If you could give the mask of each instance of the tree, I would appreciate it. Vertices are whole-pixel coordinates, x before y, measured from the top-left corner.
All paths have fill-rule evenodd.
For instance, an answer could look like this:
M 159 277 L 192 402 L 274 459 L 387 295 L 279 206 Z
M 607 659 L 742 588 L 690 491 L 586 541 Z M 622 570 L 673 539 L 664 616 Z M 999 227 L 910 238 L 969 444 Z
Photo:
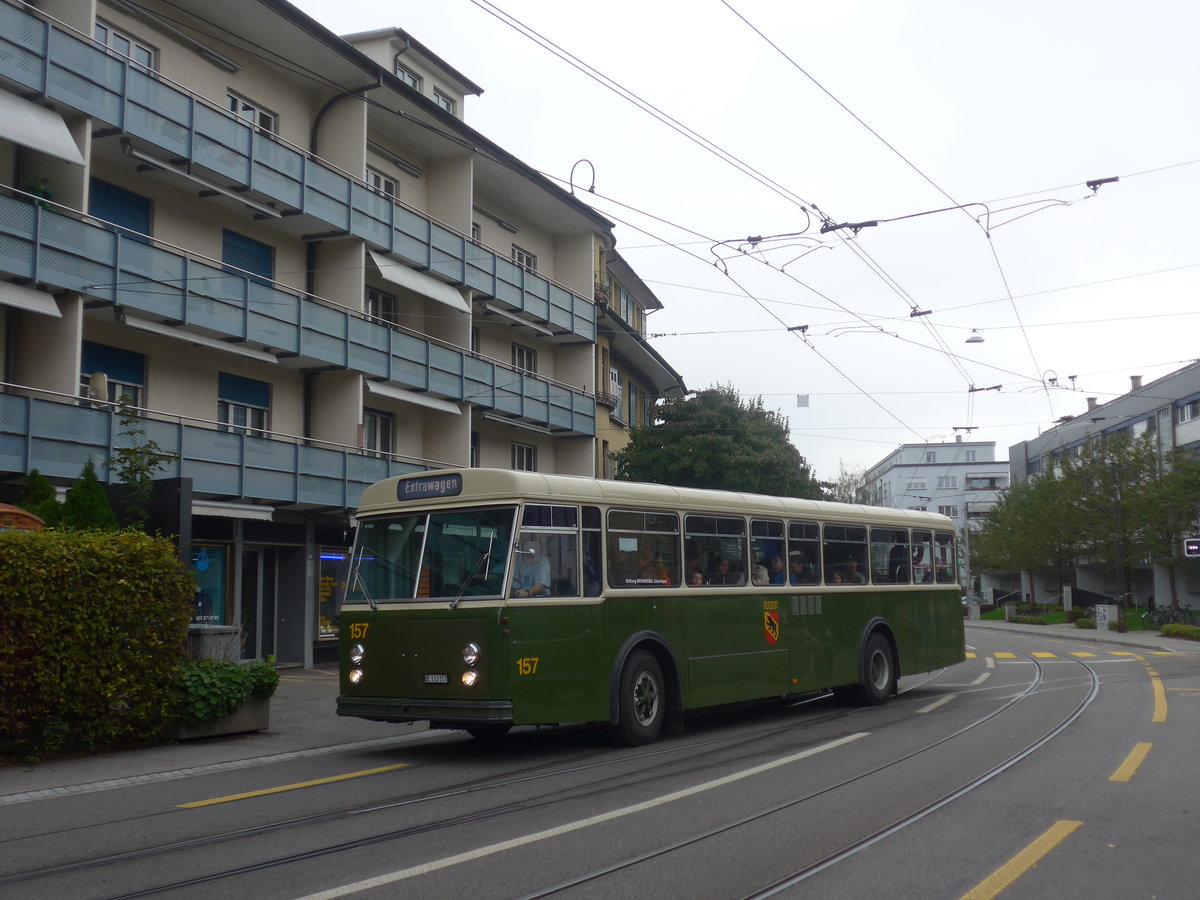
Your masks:
M 26 477 L 18 505 L 22 508 L 42 519 L 49 528 L 58 523 L 62 514 L 62 504 L 58 501 L 56 492 L 50 481 L 35 468 Z
M 153 494 L 153 475 L 177 457 L 177 454 L 164 450 L 156 441 L 146 438 L 143 421 L 127 403 L 128 397 L 122 396 L 118 407 L 119 421 L 121 428 L 119 435 L 126 445 L 114 451 L 109 461 L 110 467 L 119 481 L 126 485 L 128 491 L 124 517 L 127 524 L 140 529 L 148 518 L 150 502 Z
M 90 457 L 83 469 L 80 477 L 71 488 L 64 503 L 61 525 L 81 529 L 116 530 L 118 526 L 115 516 L 96 474 L 94 461 Z
M 778 412 L 765 410 L 761 398 L 743 404 L 733 386 L 717 386 L 688 397 L 668 399 L 656 409 L 658 424 L 633 428 L 630 443 L 617 454 L 618 476 L 624 479 L 691 487 L 753 492 L 771 495 L 820 499 L 824 494 L 805 459 L 790 441 L 787 422 Z
M 839 460 L 839 472 L 835 481 L 823 483 L 827 499 L 847 503 L 860 503 L 864 502 L 859 492 L 864 489 L 866 478 L 866 468 L 851 469 L 847 467 L 844 460 Z

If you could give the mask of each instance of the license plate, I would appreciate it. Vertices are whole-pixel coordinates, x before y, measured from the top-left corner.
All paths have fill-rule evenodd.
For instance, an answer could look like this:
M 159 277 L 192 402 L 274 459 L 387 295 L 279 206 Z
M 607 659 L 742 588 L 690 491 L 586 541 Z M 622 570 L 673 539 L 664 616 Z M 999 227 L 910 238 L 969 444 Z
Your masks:
M 426 673 L 424 676 L 424 684 L 448 684 L 448 675 L 443 673 Z

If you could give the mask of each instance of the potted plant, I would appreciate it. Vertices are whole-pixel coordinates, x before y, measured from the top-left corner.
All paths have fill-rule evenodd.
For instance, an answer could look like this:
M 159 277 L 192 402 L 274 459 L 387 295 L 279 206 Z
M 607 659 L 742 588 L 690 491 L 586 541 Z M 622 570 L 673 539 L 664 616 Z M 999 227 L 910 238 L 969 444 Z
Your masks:
M 185 662 L 179 666 L 177 680 L 178 703 L 175 722 L 167 729 L 167 737 L 178 740 L 262 730 L 268 727 L 270 698 L 278 686 L 279 675 L 273 666 L 261 661 L 247 664 L 215 659 L 202 659 Z

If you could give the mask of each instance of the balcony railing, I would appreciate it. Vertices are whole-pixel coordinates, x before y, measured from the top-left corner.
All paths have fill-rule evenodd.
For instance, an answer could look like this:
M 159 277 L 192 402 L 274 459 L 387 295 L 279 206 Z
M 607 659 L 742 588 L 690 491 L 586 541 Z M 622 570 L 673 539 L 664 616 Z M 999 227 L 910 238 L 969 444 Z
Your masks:
M 40 15 L 0 1 L 0 74 L 29 90 L 83 112 L 117 132 L 130 135 L 158 149 L 164 161 L 183 158 L 194 171 L 201 169 L 256 193 L 281 207 L 314 217 L 334 230 L 350 233 L 375 246 L 520 311 L 559 330 L 595 341 L 596 315 L 593 301 L 520 266 L 455 230 L 371 189 L 363 180 L 273 135 L 266 134 L 163 75 L 134 66 L 86 37 Z
M 256 437 L 223 429 L 218 423 L 141 409 L 143 438 L 176 455 L 155 477 L 191 477 L 196 496 L 236 497 L 276 504 L 354 508 L 364 488 L 385 478 L 447 465 L 439 462 L 388 455 L 330 442 L 316 441 L 284 434 Z M 118 407 L 0 382 L 0 472 L 25 473 L 35 468 L 49 477 L 76 479 L 89 458 L 94 461 L 100 481 L 114 481 L 107 464 L 116 449 L 126 445 Z
M 0 272 L 106 300 L 156 321 L 163 320 L 193 327 L 313 364 L 351 369 L 378 380 L 521 417 L 554 430 L 592 436 L 595 432 L 595 398 L 567 385 L 520 372 L 339 305 L 239 271 L 165 243 L 127 235 L 107 223 L 14 191 L 0 194 Z

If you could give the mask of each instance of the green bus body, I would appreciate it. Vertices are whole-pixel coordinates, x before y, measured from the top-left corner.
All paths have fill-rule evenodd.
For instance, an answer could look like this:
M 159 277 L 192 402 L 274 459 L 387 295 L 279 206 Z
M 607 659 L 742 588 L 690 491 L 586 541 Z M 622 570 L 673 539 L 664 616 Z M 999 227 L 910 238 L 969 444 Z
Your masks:
M 949 583 L 849 584 L 756 584 L 685 586 L 669 574 L 670 585 L 605 586 L 598 596 L 587 596 L 578 577 L 571 596 L 513 596 L 507 574 L 522 563 L 505 541 L 503 583 L 495 596 L 474 597 L 460 589 L 424 585 L 416 573 L 405 574 L 417 587 L 403 599 L 356 591 L 353 579 L 340 613 L 340 693 L 337 714 L 393 722 L 428 721 L 434 726 L 484 731 L 511 725 L 586 722 L 618 723 L 623 667 L 640 650 L 651 652 L 661 670 L 666 718 L 678 725 L 685 710 L 862 684 L 866 677 L 864 651 L 872 634 L 886 639 L 897 673 L 912 674 L 950 666 L 964 660 L 964 633 L 958 585 Z M 525 503 L 599 508 L 604 522 L 600 570 L 614 577 L 608 510 L 630 510 L 721 517 L 724 526 L 740 517 L 748 522 L 856 523 L 898 536 L 936 534 L 952 552 L 950 519 L 927 513 L 496 470 L 470 469 L 389 479 L 365 491 L 358 513 L 360 540 L 371 521 L 440 510 L 514 508 L 519 523 Z M 363 557 L 381 569 L 379 556 L 356 542 L 355 566 Z M 680 553 L 680 534 L 672 542 L 656 539 L 663 556 Z M 413 545 L 431 540 L 431 527 L 405 536 Z M 478 661 L 469 666 L 462 655 L 470 643 L 478 646 Z M 454 493 L 439 497 L 437 487 L 449 483 Z M 418 499 L 399 500 L 415 484 Z M 561 529 L 564 546 L 571 546 L 569 528 Z M 734 547 L 737 538 L 723 538 L 723 547 Z

